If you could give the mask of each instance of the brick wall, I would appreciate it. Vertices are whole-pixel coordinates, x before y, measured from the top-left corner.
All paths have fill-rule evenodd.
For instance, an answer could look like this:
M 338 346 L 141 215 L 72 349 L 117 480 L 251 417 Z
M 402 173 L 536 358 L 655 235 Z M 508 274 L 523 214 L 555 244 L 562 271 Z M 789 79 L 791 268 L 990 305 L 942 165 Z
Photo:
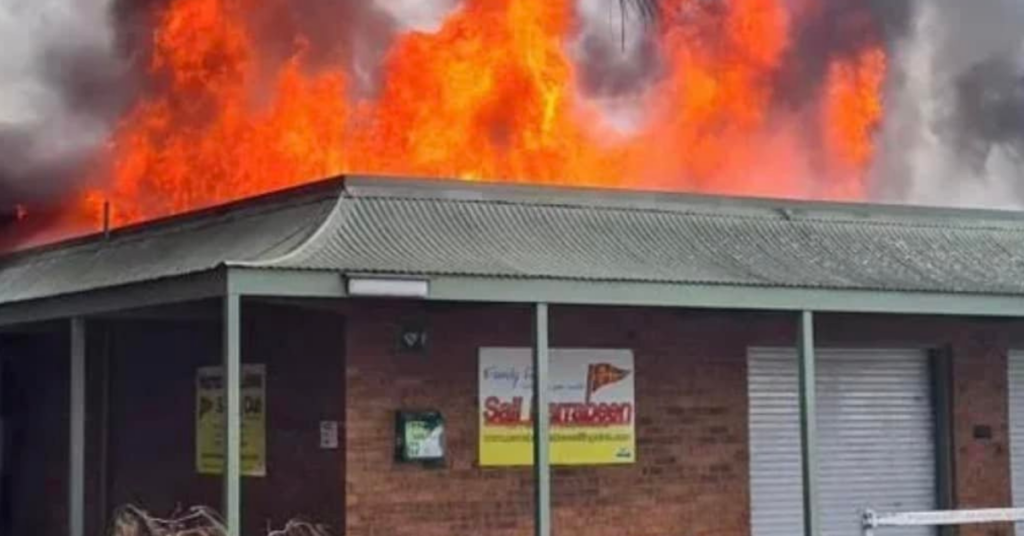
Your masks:
M 532 479 L 529 469 L 480 468 L 477 461 L 477 351 L 480 346 L 528 346 L 531 342 L 531 309 L 511 306 L 355 302 L 339 305 L 343 316 L 290 307 L 247 307 L 245 360 L 268 363 L 279 379 L 268 392 L 272 478 L 245 485 L 247 534 L 259 534 L 266 519 L 303 512 L 345 527 L 351 536 L 526 535 L 532 531 Z M 636 360 L 638 463 L 619 467 L 557 468 L 554 472 L 554 523 L 558 536 L 721 536 L 749 534 L 746 374 L 745 354 L 748 345 L 790 345 L 795 333 L 792 316 L 637 309 L 555 307 L 552 311 L 552 344 L 559 347 L 633 348 Z M 217 323 L 122 323 L 114 352 L 109 504 L 136 499 L 163 510 L 176 502 L 219 502 L 219 481 L 194 475 L 192 381 L 195 366 L 217 363 L 221 344 Z M 817 326 L 820 346 L 907 346 L 950 348 L 952 359 L 954 499 L 960 507 L 1009 505 L 1010 496 L 1005 364 L 1007 348 L 1024 348 L 1020 323 L 822 315 Z M 56 535 L 64 532 L 66 413 L 66 342 L 58 335 L 7 350 L 7 359 L 17 360 L 26 403 L 24 422 L 49 424 L 28 430 L 36 446 L 19 459 L 19 528 L 11 534 Z M 394 410 L 427 407 L 445 413 L 449 435 L 448 467 L 431 469 L 398 465 L 392 459 Z M 398 328 L 404 322 L 427 322 L 432 340 L 424 356 L 397 353 Z M 344 418 L 347 430 L 344 453 L 315 449 L 318 420 Z M 1009 526 L 962 528 L 962 536 L 1010 536 Z M 991 429 L 991 438 L 974 438 L 978 425 Z
M 1009 506 L 1012 501 L 1010 471 L 1007 365 L 1007 340 L 991 329 L 980 329 L 961 333 L 952 346 L 952 417 L 954 480 L 954 497 L 959 508 L 979 508 Z M 1009 524 L 1001 526 L 972 526 L 961 528 L 960 536 L 1013 536 L 1013 529 Z M 992 435 L 987 438 L 981 428 L 985 428 Z
M 480 468 L 477 459 L 477 353 L 480 346 L 526 346 L 530 344 L 530 309 L 492 306 L 438 306 L 415 310 L 390 305 L 360 305 L 350 319 L 346 409 L 348 428 L 347 479 L 348 535 L 524 535 L 532 530 L 532 477 L 528 468 Z M 724 316 L 702 316 L 652 310 L 576 310 L 557 308 L 552 311 L 552 345 L 562 347 L 631 348 L 635 351 L 638 463 L 619 467 L 558 468 L 553 474 L 554 526 L 559 535 L 618 536 L 722 536 L 748 533 L 745 342 L 734 337 L 737 319 Z M 434 470 L 398 465 L 392 460 L 393 412 L 400 408 L 440 409 L 446 417 L 449 457 L 447 468 Z M 432 341 L 424 356 L 396 356 L 397 321 L 426 317 Z
M 299 308 L 247 303 L 243 310 L 242 362 L 266 364 L 267 477 L 243 479 L 243 534 L 265 534 L 268 522 L 279 529 L 287 519 L 299 516 L 340 527 L 344 524 L 343 494 L 344 466 L 343 452 L 319 449 L 319 423 L 323 420 L 343 420 L 344 322 L 336 315 Z M 222 345 L 220 325 L 217 321 L 195 322 L 135 321 L 114 325 L 111 361 L 111 406 L 108 463 L 108 509 L 131 501 L 159 515 L 169 514 L 176 506 L 207 505 L 218 508 L 221 502 L 221 477 L 197 474 L 195 456 L 195 374 L 198 367 L 219 365 Z M 90 468 L 94 471 L 100 460 L 92 458 Z
M 477 459 L 477 351 L 480 346 L 529 346 L 531 319 L 530 308 L 477 305 L 406 305 L 365 302 L 351 308 L 349 318 L 346 412 L 348 425 L 346 494 L 348 535 L 357 536 L 390 535 L 526 535 L 532 530 L 532 478 L 528 469 L 480 468 Z M 552 346 L 628 348 L 635 350 L 636 374 L 638 463 L 627 467 L 556 468 L 553 473 L 554 528 L 558 535 L 662 535 L 749 535 L 749 509 L 745 355 L 748 345 L 791 345 L 796 333 L 791 315 L 690 312 L 644 309 L 555 307 L 551 319 Z M 1010 338 L 1022 326 L 1008 323 L 943 319 L 820 315 L 818 337 L 820 346 L 950 348 L 952 359 L 954 502 L 960 507 L 1008 505 L 1010 501 L 1005 349 L 1024 345 Z M 433 470 L 399 465 L 392 460 L 393 412 L 401 408 L 436 408 L 445 414 L 449 439 L 448 467 Z M 425 355 L 400 355 L 395 350 L 399 326 L 407 320 L 427 322 L 432 343 Z M 1002 536 L 1011 534 L 1009 526 L 962 528 L 962 536 Z M 974 438 L 978 424 L 992 429 L 992 438 Z
M 143 321 L 119 321 L 110 324 L 109 343 L 91 346 L 89 356 L 89 368 L 94 371 L 100 368 L 104 346 L 109 348 L 109 406 L 106 451 L 99 447 L 104 432 L 97 426 L 86 427 L 96 447 L 87 460 L 87 473 L 96 474 L 105 455 L 107 476 L 94 483 L 97 501 L 106 479 L 103 504 L 91 504 L 89 510 L 94 517 L 93 530 L 100 530 L 101 519 L 119 505 L 133 503 L 157 515 L 167 515 L 179 505 L 185 507 L 199 504 L 219 507 L 219 486 L 217 480 L 195 474 L 194 397 L 195 370 L 199 367 L 217 365 L 220 344 L 219 327 L 215 322 Z M 97 380 L 87 392 L 94 403 L 89 412 L 96 424 L 102 419 L 100 384 Z

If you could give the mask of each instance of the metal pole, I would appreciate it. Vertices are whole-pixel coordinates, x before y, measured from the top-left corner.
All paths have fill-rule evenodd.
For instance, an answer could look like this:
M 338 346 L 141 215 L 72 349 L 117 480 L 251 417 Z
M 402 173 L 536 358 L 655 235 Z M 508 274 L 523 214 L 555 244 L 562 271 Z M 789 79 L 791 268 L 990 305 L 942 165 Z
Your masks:
M 69 499 L 68 524 L 70 536 L 84 536 L 85 494 L 85 459 L 86 379 L 86 326 L 83 317 L 71 318 L 70 333 L 70 387 L 69 470 Z
M 804 531 L 806 536 L 818 536 L 820 532 L 817 502 L 817 463 L 818 455 L 816 425 L 816 389 L 814 323 L 814 316 L 812 311 L 803 311 L 800 318 L 799 333 L 799 371 L 800 393 L 800 412 L 802 460 Z
M 240 400 L 241 386 L 241 357 L 240 324 L 241 302 L 239 295 L 228 293 L 224 299 L 224 324 L 223 385 L 225 404 L 223 495 L 223 508 L 228 536 L 239 536 L 241 532 L 241 408 Z
M 549 371 L 548 304 L 538 303 L 535 307 L 533 362 L 533 384 L 534 388 L 533 413 L 535 497 L 535 536 L 551 536 L 551 505 L 549 443 L 549 423 L 550 419 L 548 377 Z

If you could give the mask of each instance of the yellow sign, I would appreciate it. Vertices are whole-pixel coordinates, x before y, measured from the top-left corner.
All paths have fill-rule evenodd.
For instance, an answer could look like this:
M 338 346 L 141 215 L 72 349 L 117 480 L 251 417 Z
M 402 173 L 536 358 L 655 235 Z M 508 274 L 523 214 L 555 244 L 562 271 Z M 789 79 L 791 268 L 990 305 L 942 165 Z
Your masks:
M 587 349 L 553 349 L 551 353 L 549 369 L 550 386 L 550 462 L 559 465 L 590 465 L 635 463 L 635 437 L 634 367 L 632 351 L 626 350 Z M 518 466 L 533 464 L 532 401 L 532 358 L 530 348 L 481 348 L 479 357 L 480 441 L 480 466 Z
M 218 475 L 223 473 L 224 461 L 224 422 L 223 369 L 219 367 L 204 367 L 197 370 L 196 385 L 196 457 L 197 469 L 200 474 Z M 266 409 L 265 390 L 266 374 L 264 365 L 242 365 L 241 402 L 242 406 L 241 437 L 241 471 L 244 476 L 266 476 Z

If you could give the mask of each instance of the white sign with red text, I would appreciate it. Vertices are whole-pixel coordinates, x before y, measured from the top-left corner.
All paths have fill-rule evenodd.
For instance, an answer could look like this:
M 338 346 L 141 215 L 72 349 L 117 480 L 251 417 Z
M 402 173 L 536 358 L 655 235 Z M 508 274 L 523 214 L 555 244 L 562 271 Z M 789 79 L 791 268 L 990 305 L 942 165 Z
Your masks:
M 634 382 L 635 370 L 632 350 L 615 349 L 552 349 L 550 357 L 549 383 L 550 391 L 550 463 L 561 465 L 629 464 L 636 461 L 635 424 L 636 415 Z M 532 396 L 532 356 L 530 348 L 480 348 L 479 371 L 480 466 L 508 466 L 531 465 L 533 460 L 531 404 Z

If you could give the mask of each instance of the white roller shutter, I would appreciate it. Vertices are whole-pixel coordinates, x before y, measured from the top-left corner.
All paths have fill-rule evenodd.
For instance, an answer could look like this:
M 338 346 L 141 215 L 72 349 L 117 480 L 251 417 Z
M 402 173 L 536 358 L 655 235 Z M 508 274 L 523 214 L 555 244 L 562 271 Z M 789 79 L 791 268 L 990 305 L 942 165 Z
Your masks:
M 799 410 L 797 364 L 793 350 L 777 349 L 752 349 L 749 354 L 748 365 L 749 427 L 751 506 L 752 536 L 792 536 L 804 534 L 802 512 L 801 453 L 799 437 Z
M 819 501 L 823 536 L 861 536 L 860 513 L 865 507 L 885 512 L 935 509 L 936 505 L 934 422 L 928 354 L 918 350 L 817 350 L 818 439 L 819 443 Z M 749 351 L 749 387 L 752 536 L 791 536 L 803 534 L 797 355 L 794 349 L 755 348 Z M 886 531 L 895 536 L 934 535 L 931 528 L 911 528 Z
M 1018 351 L 1013 351 L 1009 353 L 1008 366 L 1009 410 L 1010 432 L 1011 477 L 1013 504 L 1017 507 L 1024 507 L 1024 352 Z M 1024 535 L 1024 523 L 1018 523 L 1016 530 L 1017 535 Z

